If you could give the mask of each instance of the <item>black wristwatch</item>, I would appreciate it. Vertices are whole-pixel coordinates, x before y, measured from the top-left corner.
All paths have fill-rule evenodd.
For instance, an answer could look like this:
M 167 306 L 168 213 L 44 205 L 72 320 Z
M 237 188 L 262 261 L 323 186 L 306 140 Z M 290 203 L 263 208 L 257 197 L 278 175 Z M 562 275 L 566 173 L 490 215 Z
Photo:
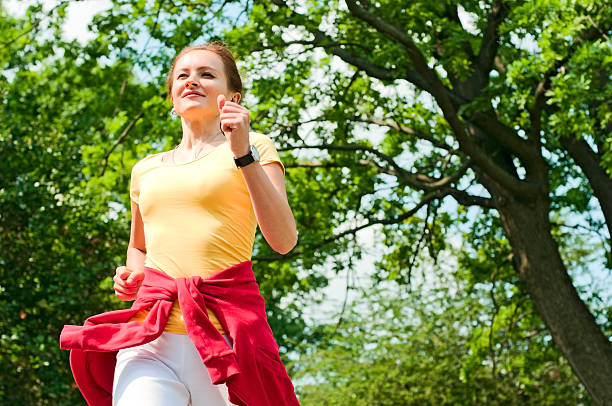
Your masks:
M 260 156 L 258 151 L 255 146 L 251 145 L 250 146 L 250 150 L 247 154 L 243 156 L 238 158 L 234 157 L 235 164 L 239 168 L 246 166 L 252 163 L 253 162 L 258 161 L 260 160 Z

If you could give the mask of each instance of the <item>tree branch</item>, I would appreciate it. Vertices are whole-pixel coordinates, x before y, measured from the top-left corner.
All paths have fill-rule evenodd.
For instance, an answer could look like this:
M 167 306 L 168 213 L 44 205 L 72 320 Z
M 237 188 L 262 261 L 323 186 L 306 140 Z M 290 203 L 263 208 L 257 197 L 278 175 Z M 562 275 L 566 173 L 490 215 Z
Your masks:
M 432 75 L 431 69 L 429 68 L 425 59 L 416 45 L 410 37 L 405 34 L 402 30 L 384 20 L 378 16 L 357 5 L 354 0 L 345 0 L 349 10 L 352 15 L 362 20 L 390 39 L 402 45 L 406 50 L 410 58 L 413 62 L 418 72 L 423 76 L 428 77 Z
M 400 125 L 396 122 L 390 122 L 373 118 L 361 117 L 354 116 L 346 119 L 348 120 L 358 122 L 369 123 L 391 128 L 395 130 L 418 138 L 430 142 L 434 146 L 438 148 L 443 149 L 451 153 L 455 154 L 457 150 L 425 133 L 416 130 L 410 127 Z
M 418 87 L 427 91 L 435 96 L 438 91 L 446 91 L 446 89 L 435 86 L 439 80 L 436 73 L 428 66 L 427 62 L 421 52 L 412 39 L 408 36 L 399 28 L 391 24 L 374 14 L 361 7 L 353 0 L 345 0 L 348 8 L 352 15 L 367 23 L 385 36 L 393 41 L 402 45 L 408 54 L 410 60 L 414 65 L 415 70 L 407 63 L 403 65 L 406 70 L 406 79 Z
M 42 20 L 38 19 L 35 23 L 31 25 L 29 29 L 25 31 L 13 38 L 9 40 L 4 42 L 0 42 L 0 48 L 4 48 L 11 44 L 20 38 L 24 36 L 29 34 L 39 26 Z M 70 2 L 70 0 L 64 0 L 52 7 L 46 14 L 47 16 L 51 16 L 54 11 L 59 8 Z
M 349 166 L 334 162 L 309 161 L 307 162 L 298 162 L 288 163 L 284 164 L 286 169 L 293 168 L 348 168 Z M 375 162 L 367 160 L 362 159 L 357 162 L 358 165 L 363 166 L 369 166 L 375 168 L 377 172 L 386 174 L 394 176 L 397 176 L 396 171 L 382 167 Z
M 299 149 L 321 149 L 334 150 L 357 151 L 365 151 L 369 152 L 386 161 L 390 164 L 401 179 L 407 172 L 397 164 L 393 158 L 383 153 L 372 147 L 360 145 L 346 145 L 324 144 L 318 145 L 304 145 L 292 146 L 276 149 L 279 151 L 285 151 Z
M 595 23 L 590 15 L 587 15 L 587 18 L 594 28 L 598 30 L 603 38 L 607 41 L 610 41 L 610 37 L 607 36 L 604 31 L 600 29 L 598 25 Z
M 432 190 L 446 187 L 456 182 L 464 175 L 468 168 L 472 165 L 472 159 L 468 159 L 453 173 L 443 178 L 435 179 L 437 178 L 432 178 L 426 175 L 418 174 L 414 174 L 415 178 L 423 183 L 423 190 Z
M 529 168 L 530 163 L 535 161 L 539 158 L 538 150 L 536 147 L 537 143 L 530 139 L 529 141 L 519 137 L 513 129 L 500 122 L 492 113 L 476 112 L 469 118 L 471 122 L 483 130 L 488 135 L 492 136 L 495 140 L 499 141 L 502 145 L 511 150 L 518 156 L 526 167 Z
M 366 59 L 355 54 L 351 53 L 337 45 L 330 46 L 333 54 L 339 57 L 346 62 L 366 72 L 370 76 L 385 81 L 392 82 L 398 79 L 404 79 L 397 72 L 378 66 Z M 304 27 L 316 38 L 312 42 L 323 47 L 326 44 L 333 44 L 338 43 L 317 28 L 318 24 L 313 23 L 311 27 Z M 289 19 L 298 24 L 302 25 L 303 21 L 299 21 L 295 17 L 307 18 L 290 9 L 286 3 L 282 0 L 271 0 L 272 3 L 282 8 L 285 8 L 291 12 L 293 16 Z M 425 83 L 423 79 L 415 78 L 420 83 Z
M 335 42 L 323 43 L 319 41 L 313 40 L 294 40 L 281 43 L 278 43 L 262 46 L 252 48 L 252 52 L 259 52 L 265 50 L 280 48 L 287 48 L 288 46 L 297 44 L 300 45 L 315 45 L 322 48 L 333 47 L 352 46 L 361 48 L 370 54 L 373 50 L 360 43 L 344 42 Z
M 560 141 L 563 146 L 582 170 L 592 188 L 594 193 L 598 200 L 606 222 L 610 236 L 612 236 L 612 180 L 605 172 L 602 167 L 598 156 L 583 139 L 578 139 L 567 137 L 561 137 Z
M 448 188 L 443 190 L 454 198 L 456 202 L 462 205 L 467 207 L 472 206 L 477 206 L 489 209 L 497 209 L 492 199 L 480 196 L 472 195 L 462 190 Z
M 358 6 L 354 0 L 346 0 L 347 5 L 352 14 L 368 23 L 389 38 L 403 45 L 417 70 L 431 85 L 426 88 L 436 99 L 447 121 L 450 125 L 464 151 L 473 158 L 475 163 L 482 167 L 489 176 L 512 193 L 525 198 L 534 196 L 541 189 L 538 185 L 518 179 L 497 165 L 488 154 L 475 144 L 467 135 L 464 127 L 457 115 L 456 106 L 452 96 L 441 82 L 436 73 L 429 68 L 423 56 L 414 42 L 396 27 L 386 22 L 379 17 Z
M 434 191 L 425 195 L 420 202 L 416 204 L 413 208 L 394 218 L 380 219 L 370 219 L 364 224 L 342 232 L 326 239 L 320 243 L 308 248 L 311 251 L 318 250 L 324 246 L 344 237 L 348 235 L 353 235 L 359 231 L 375 225 L 391 225 L 400 223 L 409 218 L 415 215 L 418 210 L 426 204 L 437 198 L 442 198 L 446 195 L 438 191 Z M 292 258 L 303 254 L 304 250 L 295 250 L 284 256 L 264 257 L 255 257 L 254 260 L 267 260 L 271 261 Z
M 397 177 L 399 182 L 410 186 L 416 189 L 425 190 L 433 190 L 443 188 L 457 181 L 465 172 L 471 164 L 471 160 L 467 160 L 455 173 L 444 178 L 436 179 L 425 175 L 413 174 L 402 168 L 397 163 L 393 158 L 381 152 L 374 148 L 367 146 L 353 145 L 320 144 L 322 145 L 308 145 L 292 146 L 278 149 L 278 151 L 282 151 L 298 149 L 316 149 L 337 150 L 364 151 L 372 153 L 390 164 L 393 170 L 384 170 L 385 173 L 391 174 Z M 369 161 L 365 161 L 369 164 L 381 169 L 381 167 Z
M 528 140 L 540 150 L 541 140 L 540 136 L 541 128 L 541 122 L 542 112 L 546 104 L 546 100 L 545 96 L 547 80 L 543 78 L 537 85 L 534 96 L 534 104 L 529 110 L 531 124 L 528 135 Z
M 499 44 L 499 38 L 498 29 L 501 24 L 509 13 L 509 9 L 505 3 L 501 0 L 497 0 L 492 7 L 491 12 L 488 17 L 487 26 L 485 30 L 477 60 L 476 68 L 479 74 L 479 85 L 480 89 L 485 87 L 489 78 L 489 72 L 492 68 L 497 52 Z
M 457 202 L 465 206 L 470 206 L 475 205 L 487 208 L 495 208 L 491 199 L 478 196 L 470 195 L 464 191 L 454 189 L 446 188 L 431 192 L 425 195 L 421 201 L 410 210 L 395 218 L 377 220 L 371 219 L 366 223 L 360 226 L 345 231 L 327 239 L 316 245 L 309 247 L 308 251 L 313 251 L 318 249 L 347 235 L 354 234 L 359 231 L 374 225 L 391 225 L 400 223 L 414 215 L 423 206 L 436 199 L 442 199 L 449 195 L 453 196 Z M 272 261 L 287 260 L 304 254 L 306 250 L 297 250 L 283 256 L 261 257 L 253 257 L 253 260 L 270 262 Z
M 120 136 L 110 149 L 108 150 L 103 159 L 105 161 L 102 169 L 98 176 L 98 177 L 102 177 L 108 165 L 108 161 L 110 156 L 113 151 L 124 139 L 130 131 L 134 128 L 137 121 L 144 116 L 144 111 L 141 111 L 128 125 L 124 130 Z
M 409 174 L 406 170 L 402 170 L 409 175 L 412 183 L 408 185 L 417 190 L 430 191 L 437 190 L 441 190 L 450 195 L 460 204 L 467 206 L 471 206 L 476 205 L 487 208 L 495 208 L 492 200 L 488 198 L 468 194 L 467 192 L 450 187 L 450 185 L 456 182 L 465 172 L 471 165 L 471 160 L 468 160 L 459 168 L 454 173 L 443 178 L 433 178 L 427 175 L 420 173 L 415 173 Z M 311 161 L 307 162 L 298 162 L 285 164 L 285 168 L 339 168 L 343 167 L 350 168 L 349 166 L 340 164 L 334 162 Z M 378 173 L 383 173 L 397 177 L 401 184 L 401 179 L 397 172 L 393 169 L 382 167 L 373 161 L 365 160 L 359 160 L 357 164 L 365 166 L 370 166 L 376 169 Z M 286 148 L 286 150 L 295 148 Z
M 352 14 L 365 21 L 371 25 L 384 35 L 405 47 L 418 72 L 409 71 L 417 76 L 407 78 L 414 84 L 427 91 L 434 96 L 446 119 L 456 136 L 463 151 L 472 157 L 477 164 L 494 180 L 512 193 L 523 198 L 529 198 L 541 191 L 542 185 L 520 180 L 497 165 L 488 154 L 475 144 L 468 136 L 462 123 L 457 115 L 456 107 L 458 102 L 458 96 L 449 91 L 442 83 L 435 72 L 429 68 L 424 58 L 412 40 L 397 28 L 357 5 L 354 0 L 347 0 L 347 4 Z M 333 47 L 333 52 L 347 62 L 359 67 L 371 76 L 386 80 L 392 80 L 396 79 L 394 72 L 373 65 L 368 61 L 360 57 L 353 55 L 338 47 Z M 318 42 L 328 39 L 326 35 L 316 28 L 310 30 Z M 276 4 L 282 7 L 287 7 L 286 3 L 281 0 L 271 0 Z
M 473 159 L 474 163 L 478 165 L 489 177 L 511 193 L 520 198 L 524 198 L 529 199 L 545 190 L 546 185 L 528 181 L 524 181 L 519 179 L 498 165 L 492 158 L 492 156 L 475 143 L 466 133 L 462 123 L 457 115 L 455 110 L 446 96 L 442 95 L 438 102 L 444 114 L 445 118 L 453 130 L 460 145 L 462 151 Z

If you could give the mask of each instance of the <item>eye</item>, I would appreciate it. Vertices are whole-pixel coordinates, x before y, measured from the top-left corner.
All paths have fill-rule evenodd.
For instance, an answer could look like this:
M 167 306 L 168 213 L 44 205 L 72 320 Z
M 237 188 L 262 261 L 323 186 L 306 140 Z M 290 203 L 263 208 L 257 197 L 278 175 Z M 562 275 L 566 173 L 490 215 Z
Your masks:
M 177 78 L 181 78 L 183 76 L 188 76 L 184 73 L 180 73 L 177 77 Z
M 203 76 L 207 75 L 214 78 L 214 76 L 209 72 L 206 72 L 202 73 L 202 77 Z

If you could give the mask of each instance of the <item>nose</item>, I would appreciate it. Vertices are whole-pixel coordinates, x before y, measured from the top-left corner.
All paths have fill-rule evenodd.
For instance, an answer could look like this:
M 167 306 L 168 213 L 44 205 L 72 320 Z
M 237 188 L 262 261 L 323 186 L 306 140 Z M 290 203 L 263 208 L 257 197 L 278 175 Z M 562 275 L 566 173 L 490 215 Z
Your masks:
M 185 88 L 193 88 L 198 86 L 198 82 L 193 79 L 190 78 L 186 80 L 185 84 Z

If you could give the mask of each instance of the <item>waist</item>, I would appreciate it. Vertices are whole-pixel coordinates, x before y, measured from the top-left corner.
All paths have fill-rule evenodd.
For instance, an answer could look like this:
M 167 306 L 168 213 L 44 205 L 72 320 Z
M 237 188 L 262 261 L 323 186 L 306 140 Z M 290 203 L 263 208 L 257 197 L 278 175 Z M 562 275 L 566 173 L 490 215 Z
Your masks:
M 220 270 L 228 268 L 251 259 L 252 251 L 252 245 L 241 246 L 237 245 L 228 246 L 208 245 L 204 247 L 187 244 L 180 246 L 174 246 L 175 243 L 170 243 L 159 246 L 150 245 L 147 240 L 147 251 L 144 265 L 148 267 L 160 270 L 174 278 L 197 276 L 205 278 L 214 274 Z
M 175 301 L 163 331 L 169 333 L 187 335 L 184 319 L 179 302 Z M 209 319 L 213 325 L 222 335 L 226 332 L 215 314 L 212 310 L 207 308 L 207 311 Z M 128 321 L 137 321 L 142 325 L 149 311 L 150 310 L 141 310 L 131 317 Z

